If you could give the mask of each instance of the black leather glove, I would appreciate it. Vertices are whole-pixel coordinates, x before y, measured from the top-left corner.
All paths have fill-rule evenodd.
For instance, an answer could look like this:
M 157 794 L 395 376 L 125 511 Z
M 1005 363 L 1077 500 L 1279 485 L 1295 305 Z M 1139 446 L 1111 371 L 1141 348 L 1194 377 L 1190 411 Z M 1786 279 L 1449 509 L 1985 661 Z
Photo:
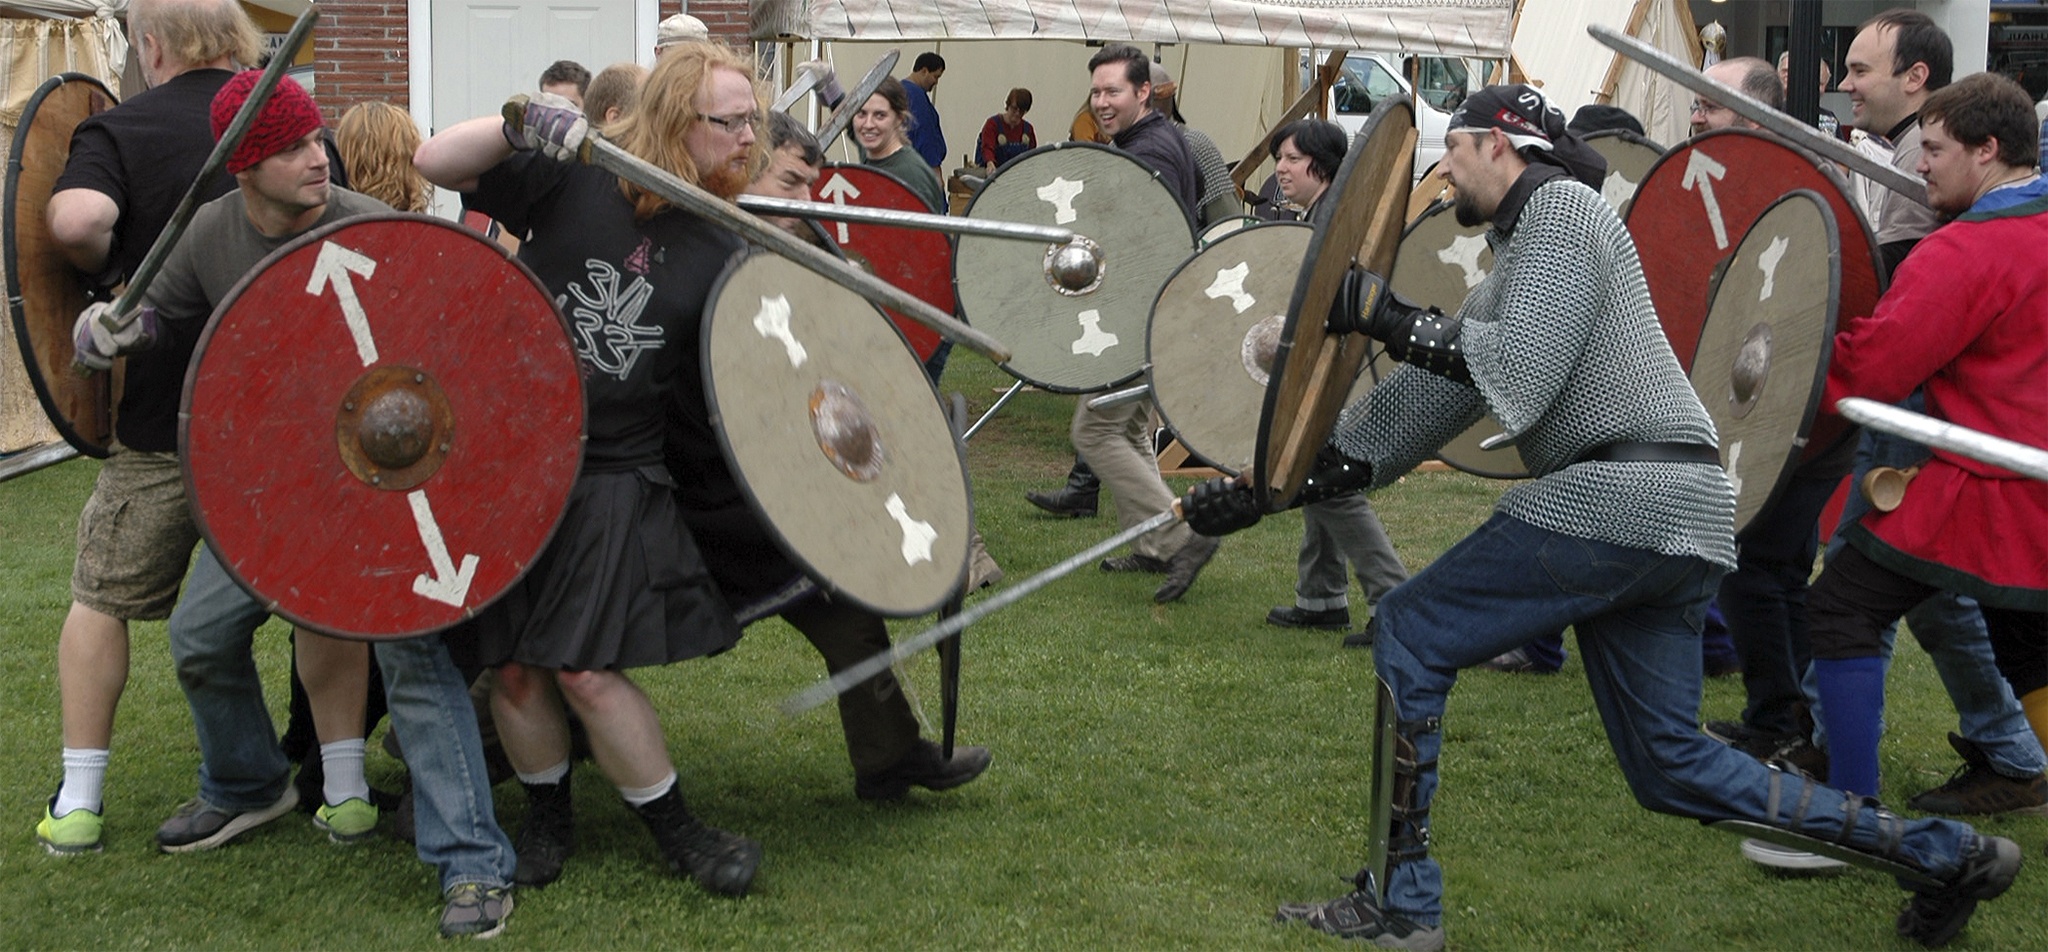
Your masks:
M 1314 468 L 1293 501 L 1294 506 L 1303 506 L 1359 491 L 1372 483 L 1372 468 L 1370 462 L 1346 456 L 1332 444 L 1325 444 L 1317 455 Z
M 1264 515 L 1258 501 L 1251 489 L 1229 478 L 1217 477 L 1198 484 L 1180 499 L 1180 508 L 1187 525 L 1198 534 L 1211 537 L 1220 537 L 1256 525 Z
M 1417 318 L 1432 311 L 1394 293 L 1383 275 L 1354 266 L 1345 276 L 1326 319 L 1326 331 L 1330 333 L 1360 333 L 1385 343 L 1398 339 L 1404 340 Z

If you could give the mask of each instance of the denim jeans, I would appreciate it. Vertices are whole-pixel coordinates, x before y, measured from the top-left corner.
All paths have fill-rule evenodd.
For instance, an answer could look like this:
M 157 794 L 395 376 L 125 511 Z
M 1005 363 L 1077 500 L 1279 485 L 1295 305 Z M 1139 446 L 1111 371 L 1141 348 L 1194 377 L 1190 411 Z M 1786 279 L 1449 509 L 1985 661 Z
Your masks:
M 1838 471 L 1826 477 L 1795 473 L 1769 508 L 1759 513 L 1738 537 L 1738 566 L 1720 581 L 1718 602 L 1740 660 L 1747 702 L 1740 718 L 1743 724 L 1756 730 L 1779 735 L 1805 734 L 1806 699 L 1800 682 L 1812 659 L 1806 621 L 1806 600 L 1818 547 L 1818 520 L 1840 479 Z
M 1958 714 L 1958 734 L 1976 744 L 2000 774 L 2027 778 L 2048 769 L 2048 760 L 2011 688 L 1999 670 L 1981 612 L 1973 599 L 1944 591 L 1922 602 L 1903 615 L 1908 627 L 1931 661 Z M 1926 460 L 1931 453 L 1924 446 L 1896 436 L 1865 429 L 1857 454 L 1852 486 L 1860 486 L 1865 473 L 1877 466 L 1908 467 Z M 1814 710 L 1816 746 L 1827 746 L 1816 682 L 1809 668 L 1801 685 Z M 1839 525 L 1845 528 L 1871 509 L 1859 491 L 1851 489 Z M 1888 666 L 1895 644 L 1897 623 L 1884 627 L 1880 654 Z M 1923 399 L 1917 392 L 1900 406 L 1922 413 Z M 1839 528 L 1829 546 L 1830 559 L 1845 543 Z
M 489 886 L 509 886 L 517 859 L 513 847 L 495 819 L 488 772 L 467 683 L 450 658 L 441 635 L 377 643 L 374 650 L 383 675 L 393 729 L 398 735 L 413 787 L 415 842 L 418 857 L 438 870 L 443 892 L 458 884 L 475 882 Z
M 169 644 L 179 680 L 191 710 L 201 754 L 198 795 L 204 802 L 232 812 L 269 806 L 281 796 L 289 780 L 289 763 L 281 750 L 253 656 L 253 635 L 270 614 L 227 575 L 210 546 L 202 546 L 168 625 Z
M 1841 836 L 1847 795 L 1815 783 L 1800 820 L 1771 814 L 1773 775 L 1798 795 L 1800 782 L 1699 733 L 1697 716 L 1702 687 L 1700 640 L 1706 602 L 1715 590 L 1722 570 L 1703 560 L 1632 549 L 1556 533 L 1498 513 L 1380 603 L 1375 666 L 1392 691 L 1401 728 L 1441 717 L 1459 670 L 1568 625 L 1575 626 L 1591 692 L 1626 781 L 1640 804 L 1654 811 L 1709 821 L 1741 818 L 1831 839 L 1946 877 L 1956 872 L 1969 826 L 1940 818 L 1909 821 L 1898 849 L 1880 855 L 1877 811 L 1861 809 L 1847 838 Z M 1442 916 L 1442 872 L 1436 860 L 1427 857 L 1392 866 L 1388 877 L 1387 908 L 1423 925 L 1439 924 Z M 1438 785 L 1439 730 L 1411 734 L 1418 768 L 1413 808 L 1426 811 Z

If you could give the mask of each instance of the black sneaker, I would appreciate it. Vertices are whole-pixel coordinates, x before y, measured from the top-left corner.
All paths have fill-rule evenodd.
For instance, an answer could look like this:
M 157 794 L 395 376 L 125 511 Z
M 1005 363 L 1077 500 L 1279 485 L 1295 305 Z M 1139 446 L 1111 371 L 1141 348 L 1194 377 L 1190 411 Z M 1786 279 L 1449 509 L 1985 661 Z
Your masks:
M 566 776 L 556 784 L 522 784 L 528 792 L 528 811 L 515 841 L 516 865 L 513 881 L 521 886 L 541 888 L 560 878 L 567 858 L 575 852 L 575 843 L 570 778 Z
M 458 884 L 448 890 L 439 923 L 440 934 L 445 938 L 466 937 L 476 939 L 489 939 L 501 933 L 513 908 L 514 903 L 511 887 L 492 887 L 470 882 Z
M 748 838 L 705 825 L 689 811 L 677 787 L 648 804 L 632 807 L 648 827 L 671 870 L 689 876 L 702 888 L 715 894 L 737 897 L 745 894 L 756 874 L 762 853 L 759 844 Z
M 1347 608 L 1341 607 L 1325 610 L 1310 610 L 1291 605 L 1272 608 L 1266 617 L 1266 623 L 1279 627 L 1316 629 L 1334 631 L 1344 630 L 1350 628 L 1350 615 Z
M 1445 948 L 1445 934 L 1441 926 L 1424 926 L 1379 908 L 1372 892 L 1362 887 L 1324 903 L 1285 904 L 1279 907 L 1275 916 L 1275 922 L 1303 922 L 1313 928 L 1342 939 L 1363 941 L 1379 948 L 1434 952 Z M 1366 875 L 1362 870 L 1354 883 L 1366 881 Z
M 2013 778 L 1997 772 L 1978 744 L 1951 732 L 1947 740 L 1965 760 L 1943 785 L 1914 795 L 1907 805 L 1918 811 L 1945 815 L 2048 814 L 2048 777 L 2038 773 L 2027 778 Z
M 1897 918 L 1897 932 L 1901 937 L 1914 940 L 1929 948 L 1937 948 L 1946 944 L 1962 931 L 1980 901 L 1997 897 L 2006 891 L 2014 881 L 2022 864 L 2022 850 L 2010 839 L 1971 834 L 1964 847 L 1961 867 L 1945 886 L 1937 888 L 1916 887 L 1900 881 L 1912 894 Z
M 980 776 L 992 762 L 992 756 L 985 746 L 957 746 L 950 760 L 942 758 L 942 748 L 934 742 L 920 738 L 908 754 L 893 766 L 856 778 L 856 795 L 859 799 L 873 801 L 901 800 L 914 785 L 938 792 L 966 784 Z
M 298 803 L 298 790 L 288 783 L 278 799 L 269 805 L 248 810 L 236 811 L 213 806 L 196 797 L 180 806 L 173 816 L 159 827 L 156 837 L 159 848 L 168 853 L 192 852 L 216 848 L 249 830 L 292 812 Z
M 1759 730 L 1740 721 L 1730 720 L 1713 720 L 1703 723 L 1702 730 L 1705 735 L 1759 760 L 1768 760 L 1777 755 L 1779 751 L 1795 741 L 1802 740 L 1800 735 Z

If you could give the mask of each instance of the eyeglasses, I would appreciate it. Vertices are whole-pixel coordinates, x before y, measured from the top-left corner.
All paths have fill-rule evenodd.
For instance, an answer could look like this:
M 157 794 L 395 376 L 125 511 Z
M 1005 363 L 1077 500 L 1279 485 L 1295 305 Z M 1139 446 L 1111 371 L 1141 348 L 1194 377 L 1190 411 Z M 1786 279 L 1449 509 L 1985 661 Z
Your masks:
M 1717 104 L 1708 103 L 1698 100 L 1694 100 L 1691 105 L 1690 112 L 1702 115 L 1722 111 L 1732 111 L 1727 107 Z
M 759 131 L 763 124 L 762 116 L 758 113 L 752 112 L 730 117 L 715 116 L 699 112 L 696 116 L 701 120 L 714 124 L 730 134 L 738 135 L 743 129 Z

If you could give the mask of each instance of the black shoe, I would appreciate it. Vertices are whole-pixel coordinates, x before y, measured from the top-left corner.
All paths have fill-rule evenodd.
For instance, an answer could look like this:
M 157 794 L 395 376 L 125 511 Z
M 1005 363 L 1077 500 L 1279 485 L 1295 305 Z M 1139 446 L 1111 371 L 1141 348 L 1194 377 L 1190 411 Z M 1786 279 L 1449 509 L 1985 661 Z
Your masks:
M 1914 795 L 1907 805 L 1922 812 L 1954 816 L 2006 814 L 2040 815 L 2048 812 L 2048 777 L 2038 773 L 2026 778 L 2009 777 L 1996 771 L 1978 744 L 1951 732 L 1947 740 L 1965 760 L 1943 785 Z
M 891 767 L 856 778 L 856 797 L 870 801 L 890 801 L 905 798 L 913 785 L 938 792 L 966 784 L 981 775 L 992 762 L 992 754 L 983 746 L 957 746 L 950 760 L 942 758 L 942 748 L 936 743 L 920 738 L 908 754 Z
M 1069 473 L 1066 485 L 1060 489 L 1049 493 L 1027 492 L 1026 497 L 1029 502 L 1050 513 L 1062 516 L 1081 518 L 1097 516 L 1100 481 L 1084 461 L 1077 458 Z
M 1188 591 L 1204 567 L 1213 557 L 1220 545 L 1220 539 L 1198 535 L 1194 536 L 1168 559 L 1167 577 L 1155 592 L 1154 599 L 1156 603 L 1163 604 L 1177 600 Z
M 1806 737 L 1797 736 L 1782 745 L 1766 760 L 1793 764 L 1806 776 L 1825 782 L 1830 770 L 1829 756 L 1825 750 L 1817 747 Z
M 1778 756 L 1782 750 L 1806 738 L 1794 733 L 1783 733 L 1761 730 L 1736 720 L 1712 720 L 1704 723 L 1701 730 L 1704 734 L 1760 761 L 1765 761 Z M 1817 774 L 1809 770 L 1809 775 L 1823 777 L 1827 774 L 1824 770 Z
M 1551 674 L 1557 673 L 1559 669 L 1541 665 L 1533 659 L 1522 648 L 1516 648 L 1476 665 L 1476 668 L 1506 673 Z
M 1128 555 L 1105 558 L 1099 564 L 1103 572 L 1133 572 L 1155 574 L 1166 574 L 1169 569 L 1168 561 L 1133 553 Z
M 703 823 L 689 811 L 677 786 L 653 801 L 633 808 L 648 827 L 671 870 L 690 877 L 702 888 L 714 894 L 737 897 L 746 893 L 756 874 L 761 856 L 760 844 L 745 837 L 711 827 Z
M 513 879 L 519 886 L 539 888 L 550 884 L 561 875 L 566 859 L 575 852 L 575 843 L 570 778 L 566 775 L 560 782 L 553 784 L 523 784 L 528 794 L 528 812 L 514 843 L 517 861 Z
M 1376 639 L 1376 616 L 1368 619 L 1365 625 L 1360 631 L 1346 636 L 1342 641 L 1342 647 L 1368 649 L 1372 648 Z
M 1971 834 L 1966 841 L 1960 868 L 1945 886 L 1934 888 L 1915 887 L 1901 882 L 1912 894 L 1898 916 L 1897 931 L 1901 937 L 1914 940 L 1929 948 L 1937 948 L 1946 944 L 1962 931 L 1980 901 L 1997 897 L 2010 887 L 2022 866 L 2022 850 L 2009 839 Z
M 1378 948 L 1437 952 L 1445 947 L 1445 932 L 1440 926 L 1424 926 L 1379 908 L 1373 893 L 1363 886 L 1328 902 L 1280 905 L 1275 914 L 1275 922 L 1301 922 L 1330 935 L 1349 940 L 1359 940 Z M 1355 882 L 1366 882 L 1366 875 L 1362 870 Z
M 1341 607 L 1325 610 L 1310 610 L 1291 605 L 1276 607 L 1269 611 L 1266 620 L 1268 624 L 1289 628 L 1306 628 L 1335 631 L 1344 630 L 1350 628 L 1350 616 L 1347 608 Z

